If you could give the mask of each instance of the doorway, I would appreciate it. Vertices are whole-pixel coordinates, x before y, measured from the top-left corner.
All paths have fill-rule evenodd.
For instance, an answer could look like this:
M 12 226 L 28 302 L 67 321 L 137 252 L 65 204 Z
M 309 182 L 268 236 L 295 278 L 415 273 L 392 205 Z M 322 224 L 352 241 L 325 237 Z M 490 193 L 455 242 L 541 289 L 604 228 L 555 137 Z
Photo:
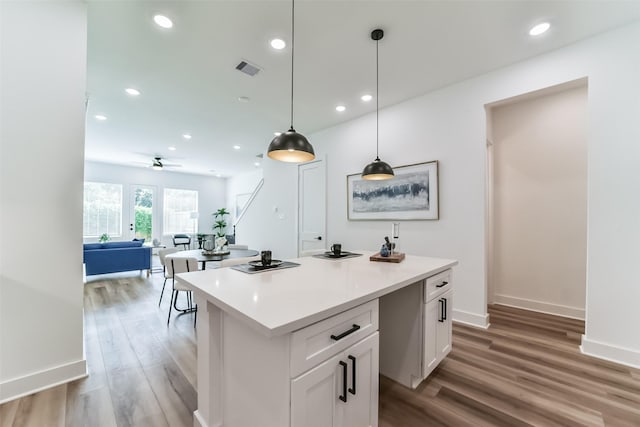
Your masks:
M 154 220 L 154 198 L 156 191 L 155 186 L 150 186 L 132 185 L 130 189 L 130 196 L 129 231 L 131 239 L 145 239 L 146 242 L 151 242 L 155 227 Z
M 487 106 L 488 124 L 487 153 L 488 184 L 487 188 L 488 208 L 488 302 L 512 306 L 569 317 L 584 319 L 586 295 L 587 165 L 587 80 L 581 79 L 576 81 L 506 100 Z
M 298 257 L 307 256 L 320 251 L 326 248 L 326 168 L 324 160 L 318 160 L 298 166 Z

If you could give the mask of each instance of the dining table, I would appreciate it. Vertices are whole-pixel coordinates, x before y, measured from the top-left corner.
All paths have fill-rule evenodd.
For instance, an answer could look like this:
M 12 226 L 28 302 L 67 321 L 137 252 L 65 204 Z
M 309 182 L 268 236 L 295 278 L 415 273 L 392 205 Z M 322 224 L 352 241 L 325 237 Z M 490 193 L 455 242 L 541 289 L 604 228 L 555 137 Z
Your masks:
M 195 250 L 178 251 L 169 255 L 173 258 L 195 258 L 201 265 L 201 269 L 204 270 L 207 262 L 219 262 L 224 259 L 235 258 L 242 258 L 255 256 L 259 254 L 258 250 L 248 249 L 228 249 L 228 253 L 218 254 L 206 254 L 202 249 L 197 249 Z

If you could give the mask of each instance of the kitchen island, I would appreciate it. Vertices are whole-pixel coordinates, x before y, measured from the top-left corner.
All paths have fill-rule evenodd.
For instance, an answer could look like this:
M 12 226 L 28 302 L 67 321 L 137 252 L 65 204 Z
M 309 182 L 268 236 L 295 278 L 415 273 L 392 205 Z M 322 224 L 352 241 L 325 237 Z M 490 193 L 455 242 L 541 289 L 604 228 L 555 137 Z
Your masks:
M 377 426 L 378 384 L 379 372 L 410 387 L 415 387 L 450 349 L 451 269 L 458 261 L 408 255 L 400 264 L 369 262 L 371 252 L 359 251 L 363 257 L 333 260 L 310 257 L 289 260 L 298 263 L 299 267 L 248 274 L 229 268 L 209 270 L 180 274 L 176 279 L 194 291 L 198 308 L 197 354 L 198 408 L 194 414 L 194 426 L 306 426 L 318 425 Z M 433 325 L 426 322 L 433 317 Z

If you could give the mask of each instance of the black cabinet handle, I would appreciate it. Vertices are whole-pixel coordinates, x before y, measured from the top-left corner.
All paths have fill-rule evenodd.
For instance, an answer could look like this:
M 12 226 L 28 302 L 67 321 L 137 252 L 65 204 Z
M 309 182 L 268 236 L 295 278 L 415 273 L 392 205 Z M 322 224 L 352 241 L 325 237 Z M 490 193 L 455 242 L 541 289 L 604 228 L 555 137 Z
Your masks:
M 446 320 L 447 318 L 447 299 L 445 298 L 443 298 L 443 317 L 442 315 L 443 320 Z
M 330 338 L 337 341 L 347 336 L 360 329 L 360 326 L 356 324 L 353 324 L 351 329 L 348 330 L 344 332 L 339 335 L 331 335 Z
M 447 281 L 443 281 L 441 284 L 437 285 L 436 284 L 436 288 L 440 288 L 447 285 L 448 283 Z
M 438 322 L 444 322 L 443 311 L 444 306 L 444 302 L 442 298 L 438 300 L 440 311 L 439 315 Z
M 350 355 L 348 357 L 352 362 L 352 388 L 348 388 L 350 389 L 348 391 L 354 395 L 356 395 L 356 359 L 354 356 Z
M 347 364 L 343 361 L 339 361 L 339 363 L 342 367 L 343 373 L 343 388 L 342 395 L 339 395 L 339 399 L 342 401 L 346 403 L 347 401 Z

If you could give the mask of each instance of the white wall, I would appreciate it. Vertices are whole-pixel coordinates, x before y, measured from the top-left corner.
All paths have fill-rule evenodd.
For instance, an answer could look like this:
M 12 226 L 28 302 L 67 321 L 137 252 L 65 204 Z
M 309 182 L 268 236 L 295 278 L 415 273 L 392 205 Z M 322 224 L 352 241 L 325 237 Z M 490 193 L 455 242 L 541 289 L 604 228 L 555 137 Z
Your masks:
M 241 244 L 247 244 L 250 248 L 260 250 L 272 250 L 274 259 L 296 258 L 297 254 L 297 225 L 297 165 L 272 160 L 265 156 L 262 162 L 264 180 L 264 184 L 244 216 L 236 231 L 236 241 Z
M 235 223 L 236 215 L 236 207 L 237 201 L 236 196 L 241 195 L 252 194 L 263 177 L 263 171 L 262 168 L 253 171 L 237 175 L 227 179 L 226 194 L 226 206 L 231 215 L 229 222 L 231 224 Z M 232 226 L 227 234 L 232 234 Z
M 381 158 L 394 166 L 432 160 L 440 160 L 440 221 L 403 222 L 401 226 L 401 246 L 407 253 L 456 258 L 461 262 L 455 269 L 455 320 L 486 326 L 485 234 L 486 118 L 484 106 L 493 102 L 585 77 L 589 77 L 588 122 L 588 217 L 587 330 L 583 342 L 583 351 L 640 366 L 640 335 L 621 325 L 640 325 L 640 288 L 637 284 L 640 276 L 640 204 L 637 166 L 640 162 L 640 94 L 638 79 L 640 72 L 640 51 L 636 47 L 640 34 L 640 22 L 457 84 L 382 110 L 380 116 L 380 138 Z M 387 222 L 350 222 L 346 220 L 346 175 L 358 172 L 373 159 L 375 146 L 375 116 L 370 115 L 309 136 L 316 151 L 327 153 L 328 197 L 328 240 L 340 240 L 348 248 L 376 249 L 389 228 Z M 286 165 L 268 165 L 265 161 L 265 186 L 260 196 L 261 216 L 254 212 L 251 227 L 264 231 L 267 241 L 277 239 L 283 254 L 295 254 L 295 221 L 275 220 L 269 206 L 278 205 L 284 218 L 296 218 L 296 169 Z M 249 217 L 243 227 L 249 228 Z
M 1 208 L 0 275 L 0 403 L 33 391 L 85 375 L 86 367 L 83 350 L 82 213 L 86 54 L 86 3 L 79 1 L 62 2 L 2 2 L 0 23 L 1 33 L 1 109 L 0 204 Z
M 584 318 L 586 285 L 587 177 L 587 87 L 584 81 L 583 86 L 550 93 L 538 93 L 492 108 L 493 180 L 493 236 L 494 252 L 491 260 L 493 269 L 493 298 L 495 302 L 567 316 Z
M 214 221 L 212 213 L 219 209 L 226 206 L 226 179 L 208 176 L 179 173 L 166 170 L 158 171 L 148 168 L 129 167 L 111 164 L 92 162 L 86 162 L 84 181 L 101 182 L 123 184 L 123 233 L 127 233 L 129 229 L 130 217 L 130 191 L 131 185 L 155 186 L 154 208 L 153 212 L 154 220 L 153 238 L 162 238 L 162 242 L 167 245 L 171 244 L 171 236 L 163 234 L 162 221 L 163 194 L 165 188 L 192 190 L 198 191 L 198 232 L 211 234 Z M 128 240 L 130 236 L 126 236 L 116 240 Z

